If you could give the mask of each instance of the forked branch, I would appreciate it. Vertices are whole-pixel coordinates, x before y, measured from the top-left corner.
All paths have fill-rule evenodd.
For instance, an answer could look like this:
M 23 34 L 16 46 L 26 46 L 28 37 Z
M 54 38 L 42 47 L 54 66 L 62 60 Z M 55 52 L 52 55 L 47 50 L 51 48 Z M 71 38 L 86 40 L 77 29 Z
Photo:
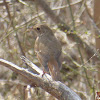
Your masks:
M 29 79 L 29 84 L 32 86 L 36 86 L 41 88 L 43 89 L 55 97 L 60 100 L 81 100 L 81 98 L 73 91 L 65 85 L 59 81 L 53 81 L 50 75 L 46 74 L 42 76 L 43 72 L 41 69 L 40 69 L 26 58 L 24 57 L 21 58 L 26 62 L 24 63 L 26 63 L 30 66 L 32 66 L 30 67 L 38 73 L 39 74 L 36 74 L 27 69 L 20 67 L 10 62 L 3 59 L 0 59 L 0 65 L 3 65 L 8 68 L 17 73 L 21 75 L 25 78 L 27 78 L 28 81 Z

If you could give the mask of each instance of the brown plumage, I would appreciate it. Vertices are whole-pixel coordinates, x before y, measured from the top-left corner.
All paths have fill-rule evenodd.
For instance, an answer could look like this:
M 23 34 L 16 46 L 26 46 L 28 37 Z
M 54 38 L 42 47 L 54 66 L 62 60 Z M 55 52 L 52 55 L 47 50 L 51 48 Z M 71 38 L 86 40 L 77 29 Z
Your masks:
M 44 70 L 47 72 L 50 72 L 51 75 L 54 81 L 55 79 L 56 81 L 61 80 L 60 74 L 61 64 L 61 45 L 54 35 L 52 30 L 46 25 L 41 24 L 43 25 L 38 25 L 34 27 L 34 29 L 37 34 L 37 38 L 35 42 L 35 51 L 37 55 L 38 59 L 40 63 L 40 64 L 44 66 Z

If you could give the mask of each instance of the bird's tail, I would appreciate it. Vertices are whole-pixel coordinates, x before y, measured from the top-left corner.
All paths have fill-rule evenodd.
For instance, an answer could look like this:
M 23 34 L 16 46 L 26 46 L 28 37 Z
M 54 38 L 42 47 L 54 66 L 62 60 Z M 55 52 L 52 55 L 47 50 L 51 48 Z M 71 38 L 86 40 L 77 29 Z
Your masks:
M 60 70 L 60 68 L 56 59 L 52 57 L 49 61 L 48 64 L 49 69 L 50 73 L 50 75 L 51 75 L 53 80 L 57 81 L 61 81 Z

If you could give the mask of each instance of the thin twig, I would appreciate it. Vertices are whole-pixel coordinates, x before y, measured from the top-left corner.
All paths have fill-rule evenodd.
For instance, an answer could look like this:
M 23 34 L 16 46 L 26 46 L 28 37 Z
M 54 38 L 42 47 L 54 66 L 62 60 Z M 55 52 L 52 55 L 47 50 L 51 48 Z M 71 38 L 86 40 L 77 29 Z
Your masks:
M 15 36 L 20 49 L 22 55 L 25 56 L 25 54 L 22 48 L 18 35 L 16 30 L 15 29 L 14 23 L 12 17 L 10 13 L 9 8 L 7 4 L 6 0 L 4 0 L 4 2 L 8 15 L 8 17 L 11 23 L 13 29 L 16 35 Z

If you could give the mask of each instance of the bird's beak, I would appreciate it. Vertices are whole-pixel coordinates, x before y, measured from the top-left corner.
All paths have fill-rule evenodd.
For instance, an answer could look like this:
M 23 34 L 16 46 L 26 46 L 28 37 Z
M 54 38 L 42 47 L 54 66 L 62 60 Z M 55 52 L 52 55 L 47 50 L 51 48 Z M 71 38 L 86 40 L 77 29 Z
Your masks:
M 29 32 L 34 30 L 32 26 L 26 29 L 28 30 L 25 31 Z

